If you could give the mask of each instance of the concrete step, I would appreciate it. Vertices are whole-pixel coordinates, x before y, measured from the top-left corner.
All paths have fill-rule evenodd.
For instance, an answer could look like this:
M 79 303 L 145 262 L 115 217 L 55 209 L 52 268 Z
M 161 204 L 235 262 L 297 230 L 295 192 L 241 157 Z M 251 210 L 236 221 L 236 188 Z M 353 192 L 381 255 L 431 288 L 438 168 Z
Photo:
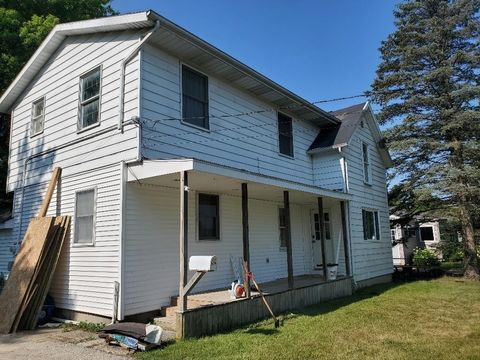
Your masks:
M 172 316 L 168 317 L 162 317 L 154 318 L 154 324 L 160 326 L 165 331 L 171 331 L 175 332 L 176 326 L 176 317 L 170 317 Z

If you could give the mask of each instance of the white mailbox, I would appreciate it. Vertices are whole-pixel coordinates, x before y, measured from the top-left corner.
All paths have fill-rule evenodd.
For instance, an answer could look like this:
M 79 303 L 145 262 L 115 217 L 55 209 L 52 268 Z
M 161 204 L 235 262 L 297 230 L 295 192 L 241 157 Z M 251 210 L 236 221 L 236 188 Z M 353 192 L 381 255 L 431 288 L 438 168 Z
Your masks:
M 189 260 L 189 270 L 192 271 L 206 272 L 215 271 L 217 268 L 217 257 L 215 256 L 191 256 Z

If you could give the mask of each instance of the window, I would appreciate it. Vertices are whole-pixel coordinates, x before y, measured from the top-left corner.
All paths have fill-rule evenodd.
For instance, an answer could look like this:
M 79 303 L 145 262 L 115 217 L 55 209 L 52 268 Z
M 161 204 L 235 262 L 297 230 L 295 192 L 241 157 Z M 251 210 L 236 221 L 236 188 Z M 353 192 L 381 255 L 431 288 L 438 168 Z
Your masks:
M 99 118 L 101 78 L 101 68 L 97 66 L 97 68 L 80 77 L 80 110 L 78 128 L 79 130 L 98 123 L 99 122 Z
M 331 240 L 331 235 L 330 220 L 330 216 L 328 212 L 325 212 L 324 215 L 325 236 L 326 241 L 327 240 Z
M 202 194 L 198 194 L 198 224 L 199 240 L 220 240 L 219 212 L 219 195 Z
M 42 132 L 43 132 L 44 125 L 45 109 L 45 99 L 43 96 L 42 98 L 34 102 L 33 101 L 32 108 L 31 131 L 31 136 L 38 134 Z
M 363 143 L 362 147 L 363 167 L 364 178 L 364 182 L 369 184 L 371 181 L 370 167 L 369 156 L 369 149 L 367 144 Z
M 74 244 L 88 244 L 92 245 L 94 242 L 94 234 L 95 212 L 95 189 L 81 191 L 76 193 L 75 216 L 75 223 Z
M 287 246 L 288 229 L 287 224 L 286 213 L 284 208 L 279 208 L 279 226 L 280 248 L 286 248 Z
M 183 121 L 189 124 L 200 127 L 205 129 L 209 129 L 208 96 L 208 78 L 205 76 L 185 66 L 182 66 L 182 113 Z
M 324 212 L 324 224 L 325 230 L 324 235 L 325 233 L 325 240 L 331 240 L 331 231 L 330 220 L 330 216 L 328 212 Z M 321 240 L 320 234 L 320 227 L 321 229 L 318 213 L 314 213 L 314 224 L 315 236 L 315 240 Z
M 281 154 L 293 157 L 294 154 L 293 149 L 293 141 L 292 122 L 292 118 L 278 112 L 278 124 L 279 146 L 279 151 Z
M 378 211 L 368 210 L 362 209 L 363 226 L 364 240 L 380 240 L 380 233 L 379 224 Z
M 434 227 L 428 226 L 424 227 L 420 227 L 420 233 L 422 242 L 423 241 L 434 241 L 434 237 L 433 228 Z

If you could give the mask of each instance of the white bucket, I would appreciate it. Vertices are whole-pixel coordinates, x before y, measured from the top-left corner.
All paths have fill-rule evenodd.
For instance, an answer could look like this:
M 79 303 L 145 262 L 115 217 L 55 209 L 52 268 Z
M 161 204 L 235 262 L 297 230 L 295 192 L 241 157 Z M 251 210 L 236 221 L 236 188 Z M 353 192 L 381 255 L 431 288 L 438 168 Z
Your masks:
M 332 280 L 336 280 L 337 275 L 338 265 L 331 265 L 327 266 L 327 280 L 331 281 Z

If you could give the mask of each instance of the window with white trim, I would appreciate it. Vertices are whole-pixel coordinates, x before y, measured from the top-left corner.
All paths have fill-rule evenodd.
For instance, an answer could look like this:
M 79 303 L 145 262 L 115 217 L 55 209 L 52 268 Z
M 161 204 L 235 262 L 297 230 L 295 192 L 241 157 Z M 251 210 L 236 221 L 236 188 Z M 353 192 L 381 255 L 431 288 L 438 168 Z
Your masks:
M 95 210 L 96 194 L 95 189 L 90 189 L 88 190 L 80 191 L 76 193 L 75 212 L 75 217 L 74 244 L 93 245 L 94 241 Z
M 369 148 L 367 144 L 363 142 L 362 146 L 362 150 L 363 168 L 364 182 L 368 184 L 372 183 L 371 182 L 371 176 L 370 159 Z
M 42 98 L 32 103 L 32 108 L 31 131 L 31 136 L 38 134 L 42 132 L 43 132 L 44 127 L 45 107 L 45 99 L 43 96 Z
M 78 129 L 80 130 L 95 124 L 99 122 L 100 118 L 100 101 L 101 79 L 101 68 L 100 66 L 85 74 L 80 77 L 80 95 L 79 116 Z
M 220 240 L 219 196 L 217 195 L 207 194 L 200 193 L 198 196 L 198 240 Z
M 365 209 L 362 209 L 363 228 L 364 240 L 380 240 L 380 236 L 379 219 L 378 211 Z
M 204 75 L 184 65 L 182 67 L 182 112 L 183 122 L 209 130 L 209 114 L 208 91 L 208 78 Z

